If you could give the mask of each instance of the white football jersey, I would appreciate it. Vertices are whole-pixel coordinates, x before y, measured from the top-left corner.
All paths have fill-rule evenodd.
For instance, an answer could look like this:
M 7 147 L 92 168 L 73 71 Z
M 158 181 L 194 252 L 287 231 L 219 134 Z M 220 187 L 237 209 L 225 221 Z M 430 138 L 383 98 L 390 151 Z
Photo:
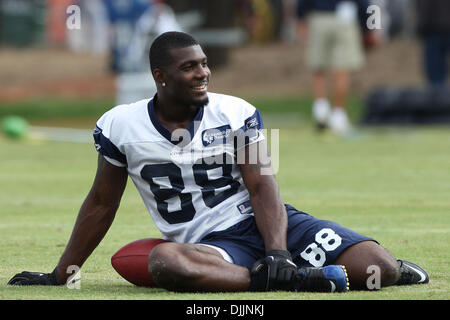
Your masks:
M 208 93 L 209 104 L 201 108 L 188 129 L 178 129 L 171 133 L 161 125 L 154 111 L 153 102 L 157 97 L 143 100 L 130 104 L 117 106 L 105 113 L 98 121 L 94 131 L 95 147 L 109 162 L 117 166 L 126 167 L 157 227 L 165 239 L 178 242 L 197 242 L 210 232 L 223 230 L 253 215 L 248 192 L 244 184 L 236 159 L 236 151 L 245 145 L 258 142 L 266 138 L 262 135 L 263 122 L 257 109 L 242 99 L 222 94 Z

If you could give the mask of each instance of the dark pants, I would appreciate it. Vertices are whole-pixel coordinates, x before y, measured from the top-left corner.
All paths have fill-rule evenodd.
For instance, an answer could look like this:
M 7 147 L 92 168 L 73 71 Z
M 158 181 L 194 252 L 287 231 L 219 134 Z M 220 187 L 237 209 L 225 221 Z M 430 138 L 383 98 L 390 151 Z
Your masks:
M 426 75 L 429 83 L 434 86 L 440 86 L 445 85 L 447 79 L 448 71 L 448 59 L 450 55 L 450 35 L 444 34 L 434 34 L 425 36 L 424 41 L 424 56 L 425 60 L 424 62 Z

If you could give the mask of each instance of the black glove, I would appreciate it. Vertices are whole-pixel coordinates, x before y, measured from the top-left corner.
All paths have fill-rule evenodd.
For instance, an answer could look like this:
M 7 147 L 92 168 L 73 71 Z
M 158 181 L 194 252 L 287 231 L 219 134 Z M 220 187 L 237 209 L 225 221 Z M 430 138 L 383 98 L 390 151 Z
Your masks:
M 59 285 L 56 274 L 56 267 L 52 273 L 46 273 L 34 272 L 24 271 L 15 275 L 14 277 L 9 280 L 8 285 L 40 285 L 55 286 Z
M 294 290 L 294 276 L 297 271 L 297 266 L 292 261 L 291 254 L 285 250 L 272 250 L 268 252 L 266 257 L 255 262 L 250 271 L 251 278 L 250 291 L 260 291 L 283 290 L 289 291 Z

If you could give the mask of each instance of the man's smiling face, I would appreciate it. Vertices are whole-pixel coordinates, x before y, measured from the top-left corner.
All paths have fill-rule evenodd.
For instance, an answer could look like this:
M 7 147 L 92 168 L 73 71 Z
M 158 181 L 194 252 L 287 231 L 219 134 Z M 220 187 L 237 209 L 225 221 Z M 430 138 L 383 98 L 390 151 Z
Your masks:
M 166 69 L 165 72 L 167 79 L 166 85 L 164 89 L 175 101 L 188 106 L 205 106 L 208 102 L 208 97 L 207 92 L 209 79 L 211 74 L 210 70 L 207 64 L 207 58 L 202 49 L 199 45 L 196 45 L 187 47 L 172 49 L 170 51 L 172 62 Z

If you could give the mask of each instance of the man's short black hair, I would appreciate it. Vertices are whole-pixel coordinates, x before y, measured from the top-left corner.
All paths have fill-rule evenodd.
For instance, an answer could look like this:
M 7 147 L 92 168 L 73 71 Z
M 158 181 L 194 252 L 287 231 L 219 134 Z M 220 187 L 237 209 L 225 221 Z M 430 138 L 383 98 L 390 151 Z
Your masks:
M 157 68 L 163 68 L 171 63 L 171 58 L 169 50 L 174 49 L 187 47 L 199 44 L 191 35 L 183 32 L 170 31 L 172 32 L 166 32 L 158 36 L 153 42 L 150 48 L 149 54 L 150 66 L 151 72 Z

